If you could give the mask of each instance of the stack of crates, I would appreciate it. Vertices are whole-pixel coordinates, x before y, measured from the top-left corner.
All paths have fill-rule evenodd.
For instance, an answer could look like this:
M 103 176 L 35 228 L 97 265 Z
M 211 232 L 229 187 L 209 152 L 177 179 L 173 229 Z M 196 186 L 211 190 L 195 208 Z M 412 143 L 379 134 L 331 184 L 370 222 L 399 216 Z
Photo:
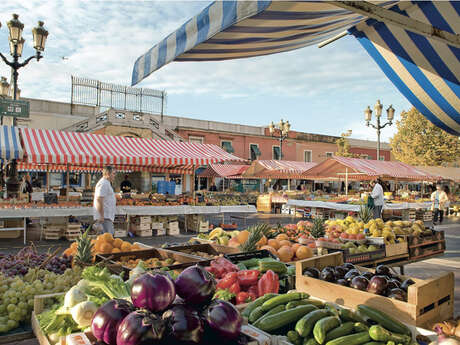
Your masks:
M 152 235 L 151 220 L 151 216 L 135 216 L 130 219 L 130 231 L 140 237 L 151 237 Z

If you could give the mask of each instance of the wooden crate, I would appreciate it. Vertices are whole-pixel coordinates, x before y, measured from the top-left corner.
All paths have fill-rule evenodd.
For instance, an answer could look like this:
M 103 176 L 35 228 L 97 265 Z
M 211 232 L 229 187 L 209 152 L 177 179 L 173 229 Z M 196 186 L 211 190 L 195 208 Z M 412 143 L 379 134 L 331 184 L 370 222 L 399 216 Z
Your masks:
M 60 226 L 56 227 L 48 225 L 43 225 L 42 231 L 44 236 L 45 240 L 58 240 L 62 237 L 64 233 L 64 229 Z
M 127 237 L 127 232 L 126 230 L 116 229 L 114 233 L 114 237 L 117 238 L 123 237 Z
M 408 246 L 407 242 L 403 242 L 399 243 L 391 244 L 386 244 L 385 247 L 385 256 L 388 257 L 403 255 L 408 253 Z
M 137 224 L 135 225 L 144 224 L 150 224 L 152 221 L 152 217 L 150 216 L 137 216 L 130 218 L 131 225 L 132 224 Z
M 391 315 L 402 322 L 421 327 L 453 317 L 454 303 L 454 273 L 450 272 L 431 279 L 424 280 L 412 278 L 416 283 L 408 287 L 408 302 L 401 301 L 328 282 L 302 275 L 302 273 L 306 267 L 314 267 L 321 269 L 327 266 L 335 266 L 343 264 L 343 258 L 340 252 L 330 254 L 296 262 L 296 290 L 306 292 L 313 296 L 343 305 L 354 309 L 360 304 L 367 304 Z M 371 271 L 373 270 L 357 266 L 362 271 Z
M 151 224 L 149 223 L 145 223 L 135 224 L 131 223 L 130 226 L 130 230 L 134 232 L 141 231 L 151 230 Z
M 430 242 L 426 244 L 422 244 L 410 247 L 409 248 L 409 257 L 411 260 L 442 253 L 444 252 L 446 247 L 445 240 L 439 240 L 441 241 L 436 241 Z
M 152 231 L 151 229 L 147 230 L 138 230 L 134 232 L 136 236 L 141 237 L 152 237 L 153 232 Z
M 176 221 L 174 222 L 172 222 L 168 223 L 167 231 L 166 231 L 168 235 L 179 235 L 180 233 L 179 223 Z
M 79 223 L 69 223 L 67 226 L 67 228 L 64 233 L 65 238 L 70 241 L 76 240 L 80 235 L 81 233 L 81 224 Z

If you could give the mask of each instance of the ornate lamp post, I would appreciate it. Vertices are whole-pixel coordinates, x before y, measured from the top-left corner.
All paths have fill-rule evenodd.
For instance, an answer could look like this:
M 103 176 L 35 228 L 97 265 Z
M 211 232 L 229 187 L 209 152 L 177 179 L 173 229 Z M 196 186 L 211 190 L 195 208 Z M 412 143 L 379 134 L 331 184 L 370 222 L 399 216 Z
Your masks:
M 288 134 L 290 130 L 290 126 L 289 121 L 284 122 L 282 118 L 279 123 L 276 125 L 272 121 L 269 126 L 269 131 L 271 136 L 274 137 L 278 138 L 280 143 L 280 159 L 278 160 L 282 160 L 283 157 L 282 148 L 283 141 L 288 137 Z M 280 132 L 279 137 L 275 135 L 277 131 L 276 132 L 277 128 Z
M 374 109 L 377 121 L 376 120 L 376 125 L 370 123 L 372 119 L 372 111 L 369 106 L 364 110 L 366 124 L 368 127 L 370 126 L 377 130 L 377 160 L 380 160 L 380 136 L 381 130 L 388 125 L 391 126 L 394 118 L 394 114 L 395 110 L 391 105 L 386 109 L 388 122 L 382 125 L 381 124 L 380 120 L 382 113 L 383 106 L 380 102 L 380 100 L 378 100 L 374 107 Z
M 44 27 L 44 22 L 40 21 L 38 22 L 38 26 L 32 29 L 33 39 L 33 44 L 36 51 L 36 54 L 28 58 L 21 63 L 18 61 L 22 54 L 25 41 L 22 35 L 24 24 L 19 21 L 17 14 L 13 14 L 13 17 L 7 24 L 9 31 L 9 39 L 10 53 L 13 58 L 13 61 L 9 61 L 4 55 L 0 53 L 0 56 L 7 65 L 11 67 L 12 73 L 12 78 L 13 90 L 12 97 L 14 100 L 18 99 L 18 70 L 28 64 L 34 57 L 38 61 L 43 57 L 42 53 L 44 50 L 48 32 Z M 13 125 L 15 125 L 15 118 L 13 118 Z

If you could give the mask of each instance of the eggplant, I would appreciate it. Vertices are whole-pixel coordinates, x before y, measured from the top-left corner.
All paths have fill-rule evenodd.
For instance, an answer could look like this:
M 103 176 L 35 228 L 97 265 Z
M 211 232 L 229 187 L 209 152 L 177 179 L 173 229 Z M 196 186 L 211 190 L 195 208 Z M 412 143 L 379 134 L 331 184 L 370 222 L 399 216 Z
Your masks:
M 393 279 L 388 280 L 387 287 L 389 290 L 397 288 L 400 288 L 401 283 L 397 280 L 392 278 Z
M 116 345 L 150 345 L 154 344 L 162 339 L 166 327 L 164 321 L 156 315 L 145 310 L 139 311 L 139 310 L 131 313 L 122 321 L 118 328 L 116 341 Z
M 126 316 L 135 310 L 134 306 L 128 301 L 120 299 L 114 299 L 107 302 L 98 309 L 92 319 L 91 329 L 94 336 L 98 341 L 101 341 L 108 345 L 116 345 L 117 331 L 120 324 Z
M 344 277 L 344 279 L 348 281 L 349 282 L 351 282 L 352 279 L 357 276 L 360 276 L 360 272 L 356 269 L 352 269 L 346 273 Z
M 388 295 L 388 297 L 402 301 L 407 301 L 407 293 L 403 290 L 399 288 L 393 288 L 395 289 L 391 289 Z
M 349 282 L 347 280 L 343 279 L 339 279 L 335 282 L 338 284 L 344 286 L 349 286 Z
M 340 266 L 336 266 L 334 271 L 336 279 L 343 279 L 345 275 L 348 271 L 344 267 Z
M 389 267 L 384 265 L 378 265 L 375 270 L 376 275 L 382 275 L 391 276 L 391 271 Z
M 320 279 L 323 280 L 330 282 L 334 282 L 336 281 L 335 272 L 333 268 L 332 268 L 327 267 L 322 270 L 320 275 Z
M 373 278 L 372 277 L 375 275 L 371 272 L 369 271 L 367 271 L 361 274 L 361 275 L 365 277 L 369 280 Z
M 413 284 L 415 284 L 415 282 L 411 279 L 410 278 L 405 280 L 401 283 L 401 286 L 399 287 L 407 293 L 408 289 L 409 286 Z
M 238 310 L 230 303 L 225 301 L 219 300 L 214 300 L 208 307 L 204 312 L 204 317 L 209 327 L 213 332 L 222 337 L 226 339 L 236 339 L 239 335 L 241 331 L 241 327 L 243 320 Z
M 209 304 L 211 301 L 216 289 L 216 283 L 212 275 L 200 266 L 196 265 L 187 268 L 179 274 L 175 281 L 176 291 L 179 296 L 189 305 L 200 306 Z
M 174 305 L 172 308 L 164 312 L 162 317 L 167 326 L 167 338 L 170 343 L 184 342 L 189 343 L 200 343 L 202 339 L 204 331 L 204 324 L 203 320 L 197 312 L 184 305 Z
M 351 263 L 344 263 L 342 266 L 349 271 L 355 269 L 355 265 Z
M 136 308 L 141 308 L 146 309 L 152 312 L 160 312 L 166 310 L 174 301 L 176 297 L 176 292 L 174 283 L 168 274 L 161 273 L 146 273 L 134 280 L 131 290 L 131 297 L 133 304 Z
M 367 290 L 368 292 L 381 295 L 384 295 L 387 289 L 387 286 L 388 282 L 384 275 L 378 275 L 373 277 L 372 277 L 369 283 Z
M 350 287 L 360 290 L 365 291 L 366 291 L 368 287 L 369 282 L 368 279 L 362 276 L 356 276 L 351 280 Z
M 317 268 L 313 267 L 308 267 L 303 271 L 303 275 L 305 275 L 314 278 L 319 278 L 320 274 L 320 272 Z

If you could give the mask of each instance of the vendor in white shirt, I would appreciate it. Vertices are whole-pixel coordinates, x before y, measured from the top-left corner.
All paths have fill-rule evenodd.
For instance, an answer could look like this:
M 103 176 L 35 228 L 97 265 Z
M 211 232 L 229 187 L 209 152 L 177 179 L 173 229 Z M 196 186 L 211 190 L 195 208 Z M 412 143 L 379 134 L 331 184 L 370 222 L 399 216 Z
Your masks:
M 375 180 L 377 181 L 371 181 L 371 186 L 373 187 L 372 191 L 370 195 L 373 199 L 374 204 L 373 211 L 373 217 L 374 219 L 381 218 L 383 206 L 384 206 L 384 194 L 380 179 Z
M 95 190 L 93 206 L 94 212 L 94 220 L 98 223 L 102 224 L 104 234 L 107 232 L 112 234 L 114 234 L 114 227 L 113 223 L 116 211 L 116 199 L 112 184 L 116 176 L 116 172 L 114 168 L 110 166 L 106 166 L 103 171 L 103 176 L 96 185 Z

